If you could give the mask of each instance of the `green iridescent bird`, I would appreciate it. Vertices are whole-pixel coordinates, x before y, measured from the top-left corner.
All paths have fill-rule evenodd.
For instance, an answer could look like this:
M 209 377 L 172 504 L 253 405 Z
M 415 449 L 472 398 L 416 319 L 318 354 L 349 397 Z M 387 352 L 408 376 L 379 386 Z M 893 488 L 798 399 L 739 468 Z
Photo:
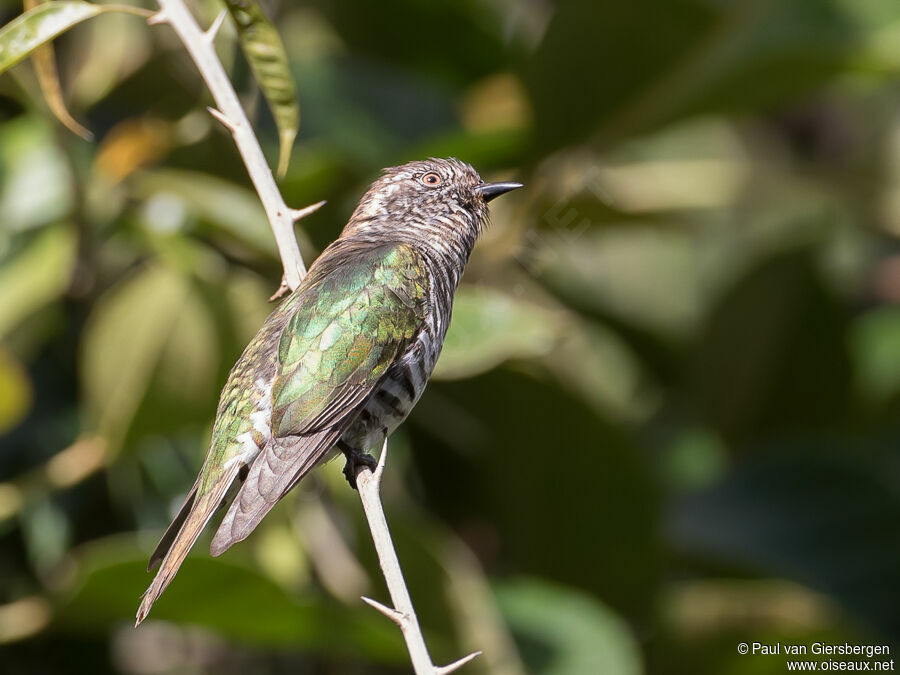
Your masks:
M 487 217 L 489 200 L 521 186 L 517 183 L 485 183 L 470 165 L 454 159 L 429 159 L 389 169 L 367 191 L 339 238 L 320 255 L 299 287 L 271 314 L 231 371 L 221 395 L 208 454 L 189 496 L 152 555 L 148 569 L 162 565 L 143 597 L 135 622 L 139 625 L 169 583 L 236 479 L 243 482 L 210 545 L 214 557 L 248 536 L 266 514 L 293 486 L 337 447 L 347 458 L 345 473 L 353 485 L 358 464 L 375 462 L 366 452 L 382 442 L 409 413 L 423 391 L 439 355 L 450 320 L 453 297 L 473 247 Z

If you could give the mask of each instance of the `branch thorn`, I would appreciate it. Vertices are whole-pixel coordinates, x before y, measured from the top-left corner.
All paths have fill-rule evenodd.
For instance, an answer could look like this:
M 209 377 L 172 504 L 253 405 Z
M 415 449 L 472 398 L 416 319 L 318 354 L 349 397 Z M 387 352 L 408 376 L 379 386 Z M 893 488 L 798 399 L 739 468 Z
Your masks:
M 213 43 L 223 23 L 227 13 L 227 10 L 223 9 L 217 16 L 216 18 L 204 34 L 204 38 L 211 44 Z
M 269 297 L 268 302 L 274 302 L 278 300 L 288 294 L 291 290 L 284 275 L 282 277 L 281 282 L 278 289 Z
M 452 663 L 442 667 L 435 667 L 435 675 L 444 675 L 453 672 L 483 653 L 480 651 L 476 651 Z
M 361 598 L 364 602 L 372 607 L 400 626 L 402 627 L 405 618 L 404 614 L 375 600 L 362 595 Z
M 207 109 L 209 113 L 231 132 L 234 133 L 236 129 L 236 125 L 223 113 L 216 108 L 208 107 Z
M 157 25 L 165 23 L 169 21 L 168 17 L 163 10 L 161 10 L 154 13 L 147 18 L 148 25 Z
M 319 202 L 300 209 L 291 209 L 290 214 L 294 222 L 296 222 L 305 217 L 313 213 L 326 204 L 326 199 Z

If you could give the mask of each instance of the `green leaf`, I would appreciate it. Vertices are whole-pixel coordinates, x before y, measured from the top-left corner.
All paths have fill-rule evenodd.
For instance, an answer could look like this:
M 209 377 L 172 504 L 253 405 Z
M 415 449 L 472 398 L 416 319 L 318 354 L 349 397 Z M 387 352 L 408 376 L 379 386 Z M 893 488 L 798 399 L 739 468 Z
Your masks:
M 626 623 L 609 609 L 592 599 L 588 594 L 533 580 L 522 580 L 498 585 L 495 589 L 500 608 L 509 624 L 529 672 L 538 675 L 581 675 L 587 673 L 614 673 L 618 675 L 636 675 L 642 672 L 640 650 Z
M 348 0 L 340 3 L 319 1 L 312 4 L 352 53 L 373 64 L 385 63 L 398 70 L 409 70 L 423 75 L 417 97 L 423 94 L 421 85 L 427 80 L 449 82 L 454 85 L 464 85 L 501 70 L 521 52 L 522 44 L 512 36 L 518 27 L 517 22 L 498 21 L 490 7 L 476 0 L 463 0 L 455 2 L 421 2 L 417 0 L 398 0 L 392 4 L 390 13 L 383 11 L 383 7 L 367 0 Z M 410 104 L 406 99 L 397 109 L 397 114 L 404 115 Z
M 154 374 L 153 382 L 168 403 L 186 409 L 196 405 L 211 404 L 206 412 L 211 413 L 220 384 L 217 380 L 217 366 L 219 362 L 219 341 L 215 326 L 206 306 L 194 289 L 190 288 L 184 300 L 177 308 L 175 322 L 168 340 L 160 356 L 159 365 Z
M 31 404 L 32 396 L 32 390 L 31 383 L 24 368 L 5 351 L 0 348 L 0 435 L 13 428 L 24 418 Z
M 58 226 L 45 229 L 16 256 L 10 260 L 5 261 L 0 269 L 0 322 L 0 338 L 6 334 L 31 314 L 61 296 L 68 286 L 75 260 L 75 239 L 70 227 Z
M 618 334 L 599 323 L 577 322 L 573 318 L 557 348 L 547 357 L 546 362 L 551 370 L 567 387 L 581 395 L 582 399 L 595 405 L 598 409 L 615 417 L 632 421 L 646 418 L 660 402 L 660 394 L 637 355 Z
M 591 137 L 609 144 L 659 126 L 679 117 L 704 113 L 755 110 L 795 100 L 846 71 L 892 77 L 899 61 L 894 33 L 900 19 L 900 5 L 892 0 L 836 0 L 829 2 L 788 0 L 713 2 L 698 0 L 640 0 L 609 5 L 588 0 L 558 3 L 540 44 L 523 71 L 535 111 L 536 146 L 543 151 Z
M 372 660 L 384 663 L 404 663 L 408 660 L 395 626 L 362 606 L 343 607 L 314 593 L 290 594 L 260 573 L 221 559 L 211 559 L 205 551 L 199 550 L 185 562 L 171 586 L 154 607 L 149 619 L 203 626 L 232 641 L 241 644 L 304 650 Z M 77 551 L 77 576 L 67 580 L 68 593 L 61 599 L 55 622 L 56 629 L 75 635 L 105 635 L 115 623 L 132 620 L 142 591 L 153 577 L 146 572 L 146 554 L 126 538 L 95 541 Z
M 246 245 L 277 260 L 277 250 L 267 218 L 256 194 L 240 186 L 205 173 L 180 170 L 139 171 L 130 178 L 135 196 L 145 200 L 156 194 L 161 193 L 173 196 L 184 202 L 193 216 L 238 240 L 243 245 L 234 253 L 246 255 Z M 296 231 L 300 249 L 305 253 L 313 249 L 302 229 Z
M 502 542 L 503 560 L 516 560 L 517 568 L 570 585 L 586 588 L 632 620 L 643 620 L 649 614 L 660 573 L 657 481 L 646 457 L 620 428 L 546 377 L 532 377 L 503 366 L 469 379 L 432 382 L 404 429 L 413 435 L 414 462 L 425 492 L 440 513 L 453 514 L 454 522 L 470 524 Z M 588 535 L 591 546 L 578 545 Z M 565 461 L 560 461 L 559 449 L 564 449 Z M 588 523 L 578 514 L 587 514 Z
M 145 22 L 132 20 L 127 14 L 108 13 L 102 21 L 86 23 L 67 38 L 69 53 L 78 55 L 79 59 L 74 63 L 67 64 L 69 98 L 84 110 L 110 95 L 116 86 L 137 73 L 150 57 L 157 37 L 157 31 L 149 30 Z M 155 92 L 144 89 L 143 94 L 152 100 Z M 199 116 L 205 112 L 196 111 Z
M 216 375 L 217 346 L 211 320 L 196 298 L 187 278 L 166 267 L 153 266 L 113 288 L 97 305 L 85 327 L 81 360 L 81 371 L 87 407 L 98 431 L 116 445 L 124 439 L 135 415 L 152 382 L 158 382 L 171 404 L 186 407 L 188 402 L 203 398 L 201 393 L 209 389 Z
M 0 189 L 0 212 L 2 219 L 0 230 L 0 247 L 4 247 L 2 241 L 13 233 L 33 229 L 43 225 L 49 225 L 66 217 L 71 213 L 74 203 L 74 178 L 71 167 L 57 143 L 53 126 L 43 114 L 21 115 L 0 126 L 0 173 L 3 177 L 3 183 Z
M 46 569 L 59 563 L 69 546 L 71 534 L 68 514 L 50 497 L 42 495 L 27 502 L 20 515 L 23 537 L 29 559 L 37 569 Z
M 31 54 L 39 47 L 81 22 L 105 12 L 116 11 L 146 16 L 148 12 L 134 7 L 111 5 L 96 5 L 75 0 L 66 0 L 43 4 L 20 15 L 0 30 L 0 74 Z
M 858 388 L 871 399 L 881 402 L 900 391 L 900 308 L 888 306 L 872 310 L 855 319 L 851 327 L 850 340 Z
M 512 358 L 525 358 L 544 355 L 550 351 L 561 331 L 561 317 L 542 307 L 495 290 L 462 286 L 456 296 L 451 324 L 434 377 L 446 379 L 465 378 L 488 370 Z
M 281 178 L 285 175 L 290 159 L 291 150 L 299 128 L 299 109 L 294 82 L 283 43 L 275 27 L 255 0 L 225 0 L 225 4 L 237 27 L 240 44 L 254 74 L 256 80 L 272 112 L 279 134 L 279 154 L 278 173 Z
M 270 313 L 272 309 L 267 300 L 271 293 L 271 289 L 261 277 L 240 268 L 235 268 L 230 271 L 228 280 L 221 297 L 228 311 L 236 339 L 242 346 L 248 344 L 258 331 Z
M 616 318 L 644 330 L 669 336 L 680 337 L 691 333 L 700 318 L 704 300 L 696 245 L 688 234 L 674 229 L 664 229 L 636 223 L 585 231 L 580 226 L 572 230 L 561 226 L 551 233 L 536 238 L 534 256 L 538 262 L 537 271 L 548 285 L 569 303 L 586 311 Z
M 836 295 L 825 283 L 818 267 L 814 249 L 800 248 L 773 256 L 749 272 L 721 297 L 709 316 L 689 362 L 693 393 L 698 407 L 727 441 L 734 443 L 744 439 L 803 428 L 833 428 L 847 418 L 851 386 L 851 365 L 847 345 L 847 316 Z
M 679 65 L 684 55 L 694 48 L 704 47 L 703 35 L 714 27 L 715 13 L 712 4 L 688 0 L 672 0 L 662 3 L 646 0 L 606 5 L 589 0 L 575 0 L 558 4 L 539 46 L 526 68 L 525 79 L 535 111 L 536 142 L 542 151 L 569 143 L 589 134 L 601 124 L 621 114 L 621 109 L 651 88 L 671 70 Z
M 57 119 L 72 132 L 87 140 L 93 139 L 92 133 L 73 118 L 66 107 L 65 101 L 63 96 L 53 46 L 49 43 L 35 49 L 32 55 L 32 60 L 41 90 L 48 107 Z M 24 0 L 24 6 L 26 10 L 30 10 L 40 5 L 45 0 Z
M 742 571 L 790 579 L 831 595 L 886 635 L 897 635 L 900 625 L 895 599 L 900 596 L 900 495 L 895 478 L 898 465 L 897 438 L 885 437 L 880 448 L 868 441 L 850 437 L 829 438 L 816 435 L 772 444 L 750 455 L 715 485 L 684 497 L 670 512 L 669 533 L 678 549 L 702 559 L 731 564 Z

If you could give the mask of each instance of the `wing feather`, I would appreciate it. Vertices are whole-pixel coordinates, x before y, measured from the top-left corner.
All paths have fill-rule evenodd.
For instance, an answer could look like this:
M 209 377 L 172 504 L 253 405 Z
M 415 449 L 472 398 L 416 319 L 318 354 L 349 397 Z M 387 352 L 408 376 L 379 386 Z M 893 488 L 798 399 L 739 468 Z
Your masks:
M 344 259 L 329 275 L 320 275 L 304 294 L 279 341 L 278 372 L 273 385 L 272 437 L 252 464 L 248 475 L 213 539 L 210 552 L 216 556 L 247 536 L 283 496 L 331 450 L 356 417 L 389 370 L 422 327 L 426 311 L 428 276 L 422 259 L 409 245 L 393 245 L 364 250 L 357 258 Z
M 390 366 L 422 327 L 426 311 L 427 274 L 423 260 L 409 245 L 397 244 L 366 251 L 355 260 L 347 262 L 313 286 L 295 311 L 281 337 L 279 347 L 279 372 L 274 384 L 272 427 L 277 436 L 302 435 L 329 427 L 356 413 Z
M 271 439 L 260 456 L 252 465 L 245 481 L 219 526 L 210 546 L 212 556 L 219 556 L 233 544 L 246 538 L 265 516 L 294 484 L 314 467 L 333 446 L 337 440 L 338 430 L 331 429 L 302 437 L 291 437 L 287 439 Z

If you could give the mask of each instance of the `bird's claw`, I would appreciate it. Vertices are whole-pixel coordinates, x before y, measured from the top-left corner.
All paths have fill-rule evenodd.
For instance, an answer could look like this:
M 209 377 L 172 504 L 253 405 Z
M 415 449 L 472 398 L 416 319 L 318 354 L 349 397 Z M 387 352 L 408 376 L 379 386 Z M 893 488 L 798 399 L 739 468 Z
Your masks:
M 358 490 L 356 478 L 359 471 L 363 466 L 367 467 L 374 473 L 378 464 L 376 459 L 370 454 L 355 451 L 345 453 L 346 461 L 343 471 L 344 476 L 349 484 L 354 490 Z

